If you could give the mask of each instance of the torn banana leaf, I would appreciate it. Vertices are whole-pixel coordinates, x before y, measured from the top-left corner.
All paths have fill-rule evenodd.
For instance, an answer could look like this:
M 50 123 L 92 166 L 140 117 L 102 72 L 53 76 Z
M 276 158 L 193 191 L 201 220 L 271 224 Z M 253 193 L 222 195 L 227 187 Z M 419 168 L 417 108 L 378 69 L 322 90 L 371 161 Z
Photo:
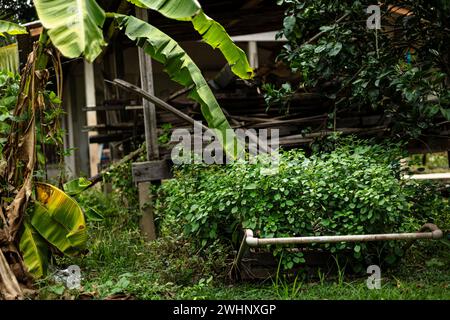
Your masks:
M 200 3 L 196 0 L 127 0 L 139 7 L 154 10 L 171 19 L 173 19 L 192 22 L 195 29 L 202 37 L 205 43 L 206 43 L 215 49 L 219 49 L 222 53 L 230 66 L 234 74 L 243 79 L 251 79 L 253 76 L 253 71 L 243 50 L 236 45 L 228 34 L 223 26 L 205 14 L 201 7 Z

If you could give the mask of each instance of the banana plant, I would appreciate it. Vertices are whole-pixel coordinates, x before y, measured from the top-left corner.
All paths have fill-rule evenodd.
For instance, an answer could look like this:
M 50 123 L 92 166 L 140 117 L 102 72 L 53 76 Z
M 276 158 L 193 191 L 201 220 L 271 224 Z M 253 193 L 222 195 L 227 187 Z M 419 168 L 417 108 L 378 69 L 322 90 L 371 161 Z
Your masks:
M 146 53 L 156 60 L 164 64 L 165 70 L 173 80 L 185 86 L 193 86 L 189 96 L 200 103 L 202 112 L 207 122 L 209 127 L 216 130 L 226 153 L 235 158 L 238 143 L 224 114 L 200 70 L 182 48 L 169 36 L 153 26 L 132 16 L 128 16 L 112 13 L 107 13 L 93 0 L 34 0 L 38 16 L 44 27 L 48 30 L 48 34 L 54 46 L 58 48 L 65 57 L 72 58 L 83 56 L 90 62 L 94 61 L 100 54 L 106 44 L 103 35 L 103 27 L 107 18 L 112 18 L 117 20 L 121 29 L 125 30 L 125 34 L 143 48 Z M 233 72 L 240 78 L 249 79 L 254 75 L 244 52 L 235 44 L 222 26 L 205 14 L 197 0 L 127 0 L 138 7 L 157 11 L 168 18 L 178 20 L 191 22 L 194 28 L 202 37 L 205 42 L 215 49 L 219 49 L 227 60 Z

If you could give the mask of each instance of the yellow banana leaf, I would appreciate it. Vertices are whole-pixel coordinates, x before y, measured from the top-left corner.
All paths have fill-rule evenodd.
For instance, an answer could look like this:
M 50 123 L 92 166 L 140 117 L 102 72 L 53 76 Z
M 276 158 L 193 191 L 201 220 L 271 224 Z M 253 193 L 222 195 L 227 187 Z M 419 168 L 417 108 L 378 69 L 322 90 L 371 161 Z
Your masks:
M 87 240 L 87 234 L 85 218 L 81 208 L 76 201 L 59 189 L 51 185 L 37 182 L 36 187 L 37 202 L 35 204 L 35 208 L 31 218 L 31 224 L 39 233 L 43 238 L 64 253 L 69 255 L 74 254 L 78 251 L 85 248 Z

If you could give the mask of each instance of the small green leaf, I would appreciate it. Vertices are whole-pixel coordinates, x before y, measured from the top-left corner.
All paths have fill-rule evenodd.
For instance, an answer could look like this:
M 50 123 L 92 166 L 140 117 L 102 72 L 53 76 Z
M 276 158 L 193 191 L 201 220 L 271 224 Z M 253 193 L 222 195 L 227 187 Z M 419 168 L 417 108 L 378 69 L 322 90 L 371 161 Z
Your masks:
M 66 193 L 71 196 L 74 196 L 79 194 L 88 188 L 92 183 L 92 182 L 83 177 L 77 179 L 69 181 L 70 182 L 65 183 L 63 187 L 65 192 Z
M 48 287 L 48 290 L 53 293 L 57 295 L 61 295 L 63 294 L 65 290 L 65 286 L 62 284 L 57 284 L 59 285 L 55 285 Z
M 88 221 L 93 221 L 97 222 L 102 221 L 104 220 L 104 216 L 96 209 L 92 207 L 88 207 L 85 211 L 85 215 Z
M 247 185 L 243 188 L 246 190 L 253 190 L 257 188 L 257 185 L 254 183 L 252 183 Z

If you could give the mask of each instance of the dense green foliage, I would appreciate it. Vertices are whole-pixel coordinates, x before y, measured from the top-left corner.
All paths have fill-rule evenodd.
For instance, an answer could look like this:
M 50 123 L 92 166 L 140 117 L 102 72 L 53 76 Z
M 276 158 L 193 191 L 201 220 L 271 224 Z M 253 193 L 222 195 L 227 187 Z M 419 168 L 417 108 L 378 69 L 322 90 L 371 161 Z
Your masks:
M 131 209 L 138 209 L 139 205 L 138 194 L 138 190 L 135 183 L 132 180 L 132 165 L 130 161 L 121 165 L 117 167 L 114 171 L 108 172 L 103 176 L 103 181 L 111 184 L 112 192 L 116 193 L 124 202 Z M 141 156 L 141 160 L 144 161 L 144 160 Z
M 0 72 L 0 155 L 8 133 L 10 129 L 11 123 L 14 118 L 12 112 L 16 104 L 19 90 L 20 76 L 7 72 Z
M 252 228 L 260 237 L 280 237 L 293 236 L 384 233 L 414 231 L 427 222 L 436 222 L 449 212 L 447 204 L 437 194 L 414 182 L 399 179 L 399 149 L 395 146 L 372 145 L 361 141 L 354 141 L 350 144 L 335 145 L 335 150 L 306 157 L 300 149 L 281 153 L 278 174 L 267 175 L 262 161 L 254 164 L 236 163 L 226 166 L 205 167 L 201 165 L 181 167 L 176 173 L 176 178 L 162 185 L 158 200 L 158 216 L 163 220 L 162 228 L 175 229 L 182 227 L 184 234 L 197 241 L 199 246 L 204 246 L 218 238 L 227 241 L 239 239 L 241 228 Z M 403 255 L 402 243 L 394 242 L 375 243 L 343 243 L 320 245 L 332 253 L 348 257 L 355 267 L 359 261 L 364 264 L 371 262 L 393 264 Z M 303 261 L 301 254 L 287 255 L 283 264 L 288 267 Z M 274 254 L 280 254 L 277 248 Z
M 308 92 L 315 91 L 325 96 L 333 102 L 339 112 L 343 110 L 366 111 L 377 109 L 384 113 L 395 133 L 407 137 L 417 137 L 427 129 L 436 128 L 443 118 L 450 119 L 450 91 L 449 87 L 450 59 L 448 48 L 450 41 L 449 25 L 450 4 L 448 0 L 431 0 L 383 1 L 381 8 L 381 30 L 367 29 L 366 22 L 370 15 L 366 13 L 367 6 L 376 4 L 372 1 L 296 0 L 281 0 L 277 2 L 287 7 L 282 33 L 288 40 L 279 58 L 301 77 L 300 83 L 293 85 L 292 91 Z M 267 99 L 270 104 L 282 100 L 289 101 L 292 90 L 278 90 L 267 84 Z M 396 15 L 389 11 L 390 4 L 411 9 L 412 15 Z M 308 41 L 320 32 L 320 36 L 312 41 Z M 348 14 L 341 22 L 335 22 L 346 14 Z M 284 100 L 279 96 L 284 93 Z
M 43 93 L 43 97 L 48 109 L 40 113 L 36 116 L 39 126 L 37 126 L 37 144 L 36 146 L 38 163 L 40 167 L 36 170 L 35 174 L 39 179 L 45 177 L 45 168 L 46 164 L 45 149 L 50 148 L 56 152 L 61 162 L 62 157 L 68 153 L 63 147 L 63 139 L 65 132 L 60 126 L 61 117 L 65 114 L 61 106 L 61 100 L 54 91 L 47 90 Z M 11 129 L 12 122 L 24 121 L 28 120 L 28 116 L 22 117 L 18 117 L 13 115 L 20 89 L 20 75 L 8 72 L 0 72 L 0 155 Z

